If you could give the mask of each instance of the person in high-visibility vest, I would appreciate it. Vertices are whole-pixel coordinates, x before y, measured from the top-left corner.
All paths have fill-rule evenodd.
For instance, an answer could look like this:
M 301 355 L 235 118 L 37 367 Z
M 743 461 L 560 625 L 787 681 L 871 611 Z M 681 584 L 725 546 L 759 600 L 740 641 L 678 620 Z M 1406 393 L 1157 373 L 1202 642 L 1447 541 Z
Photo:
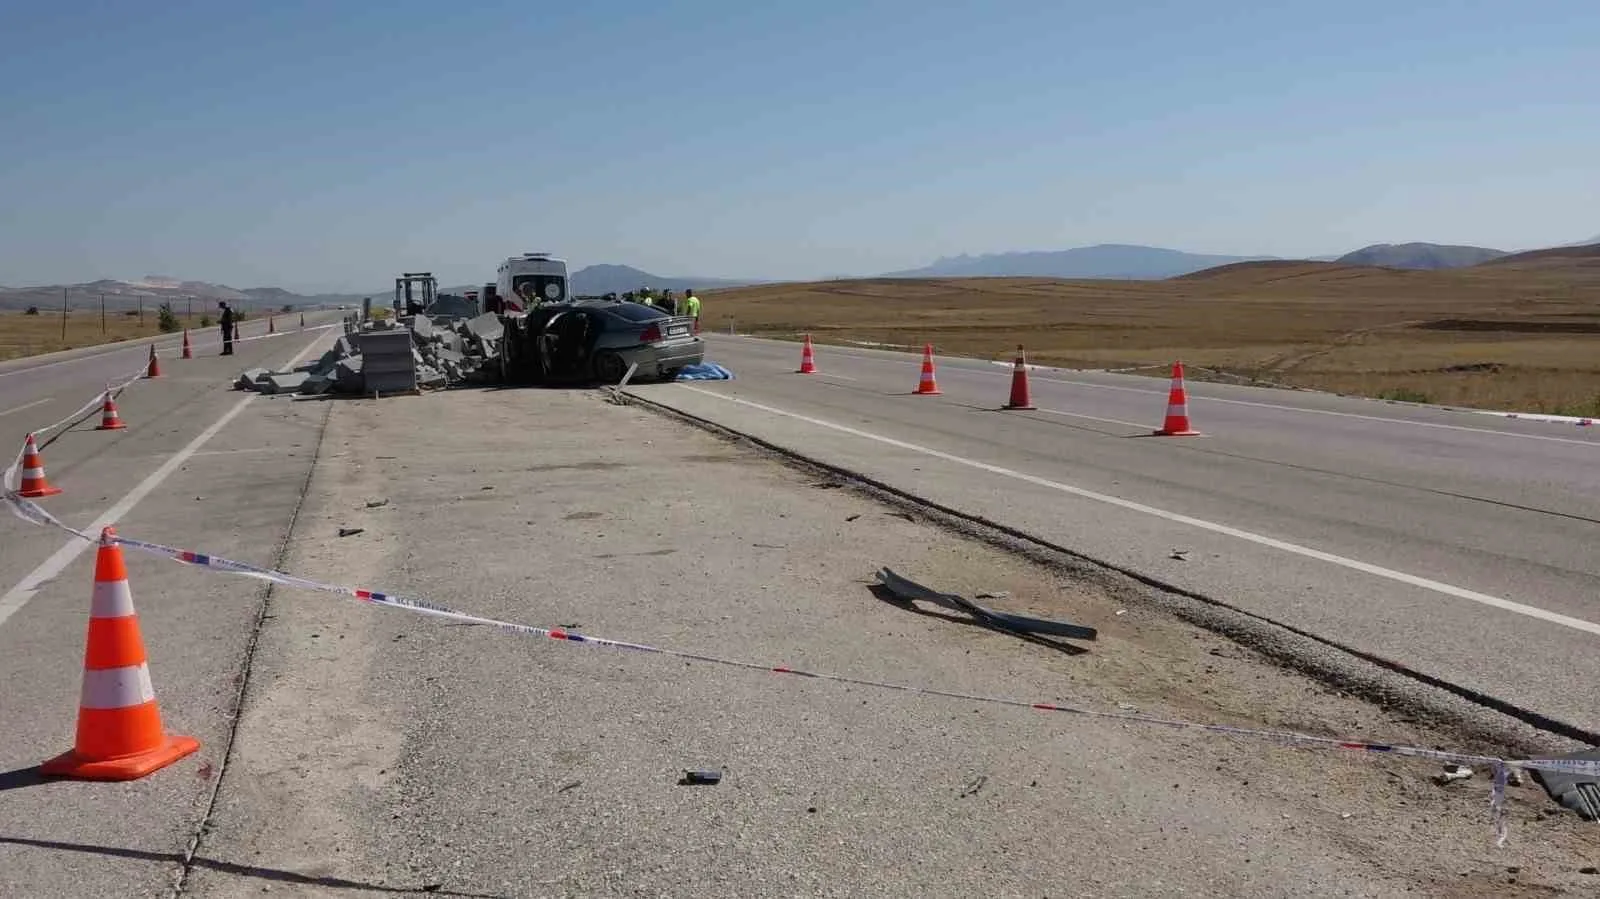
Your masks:
M 686 296 L 680 305 L 684 314 L 694 318 L 698 321 L 701 314 L 701 301 L 696 295 L 693 289 L 689 289 Z
M 650 287 L 643 287 L 639 292 L 639 298 L 637 302 L 650 306 L 655 306 Z

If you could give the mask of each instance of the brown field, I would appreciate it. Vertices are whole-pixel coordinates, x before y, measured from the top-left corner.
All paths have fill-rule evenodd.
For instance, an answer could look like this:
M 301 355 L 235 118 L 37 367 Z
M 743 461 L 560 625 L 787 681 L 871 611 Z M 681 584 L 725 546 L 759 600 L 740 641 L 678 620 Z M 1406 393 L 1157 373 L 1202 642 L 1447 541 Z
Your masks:
M 145 310 L 142 323 L 137 315 L 131 316 L 109 311 L 104 318 L 104 331 L 99 310 L 70 312 L 66 317 L 66 331 L 63 339 L 62 315 L 59 309 L 31 316 L 16 312 L 0 312 L 0 361 L 69 349 L 160 336 L 157 314 L 152 310 Z M 177 317 L 181 325 L 195 331 L 200 328 L 201 315 L 195 314 L 191 320 L 180 312 Z
M 915 347 L 931 341 L 939 353 L 1008 360 L 1022 343 L 1031 362 L 1086 368 L 1135 369 L 1162 376 L 1175 359 L 1183 359 L 1191 377 L 1291 385 L 1387 398 L 1499 409 L 1600 416 L 1600 258 L 1579 253 L 1435 272 L 1298 262 L 1244 263 L 1164 281 L 1075 281 L 1029 278 L 828 281 L 719 290 L 705 294 L 706 329 L 797 339 L 808 331 L 820 343 L 861 342 Z

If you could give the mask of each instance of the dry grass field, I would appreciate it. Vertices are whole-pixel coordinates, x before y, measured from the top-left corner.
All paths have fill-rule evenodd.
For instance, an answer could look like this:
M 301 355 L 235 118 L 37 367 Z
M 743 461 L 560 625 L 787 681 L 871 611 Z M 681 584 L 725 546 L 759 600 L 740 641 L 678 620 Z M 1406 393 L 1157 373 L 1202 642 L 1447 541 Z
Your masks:
M 815 341 L 920 347 L 930 341 L 939 353 L 1008 360 L 1022 343 L 1031 362 L 1075 367 L 1131 369 L 1163 376 L 1174 359 L 1183 359 L 1191 377 L 1283 384 L 1395 399 L 1556 414 L 1600 415 L 1600 245 L 1446 271 L 1408 271 L 1307 262 L 1243 263 L 1163 281 L 1072 281 L 1026 278 L 831 281 L 717 290 L 704 295 L 707 328 L 794 339 L 809 331 Z
M 145 310 L 141 320 L 137 315 L 126 315 L 119 312 L 108 312 L 104 320 L 104 328 L 99 310 L 72 311 L 66 317 L 66 330 L 63 338 L 62 315 L 58 309 L 31 316 L 18 312 L 0 312 L 0 360 L 5 360 L 75 348 L 159 336 L 158 317 L 153 310 Z M 196 313 L 191 320 L 180 312 L 177 317 L 181 327 L 197 330 L 201 327 L 202 316 Z

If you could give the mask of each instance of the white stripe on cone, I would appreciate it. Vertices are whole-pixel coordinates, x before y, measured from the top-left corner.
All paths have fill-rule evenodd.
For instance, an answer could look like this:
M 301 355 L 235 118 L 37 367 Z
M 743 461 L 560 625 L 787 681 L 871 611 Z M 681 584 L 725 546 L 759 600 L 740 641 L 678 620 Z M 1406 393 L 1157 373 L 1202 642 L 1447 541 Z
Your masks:
M 135 707 L 154 700 L 155 696 L 147 664 L 143 663 L 138 665 L 112 669 L 84 670 L 80 703 L 83 709 L 117 709 Z
M 90 618 L 117 618 L 131 616 L 135 614 L 129 583 L 125 580 L 110 582 L 98 582 L 94 583 Z

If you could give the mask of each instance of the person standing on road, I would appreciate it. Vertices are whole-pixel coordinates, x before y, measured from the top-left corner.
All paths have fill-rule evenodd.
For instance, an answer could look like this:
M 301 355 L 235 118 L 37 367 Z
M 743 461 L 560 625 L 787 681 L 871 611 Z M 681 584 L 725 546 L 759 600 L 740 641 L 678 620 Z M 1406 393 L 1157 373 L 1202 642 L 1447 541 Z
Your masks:
M 681 309 L 682 313 L 695 319 L 698 324 L 701 314 L 701 300 L 696 296 L 695 292 L 691 287 L 688 291 L 681 305 Z
M 235 321 L 233 311 L 226 301 L 219 301 L 219 307 L 222 311 L 220 317 L 220 325 L 223 341 L 223 348 L 220 355 L 232 355 L 235 329 Z

